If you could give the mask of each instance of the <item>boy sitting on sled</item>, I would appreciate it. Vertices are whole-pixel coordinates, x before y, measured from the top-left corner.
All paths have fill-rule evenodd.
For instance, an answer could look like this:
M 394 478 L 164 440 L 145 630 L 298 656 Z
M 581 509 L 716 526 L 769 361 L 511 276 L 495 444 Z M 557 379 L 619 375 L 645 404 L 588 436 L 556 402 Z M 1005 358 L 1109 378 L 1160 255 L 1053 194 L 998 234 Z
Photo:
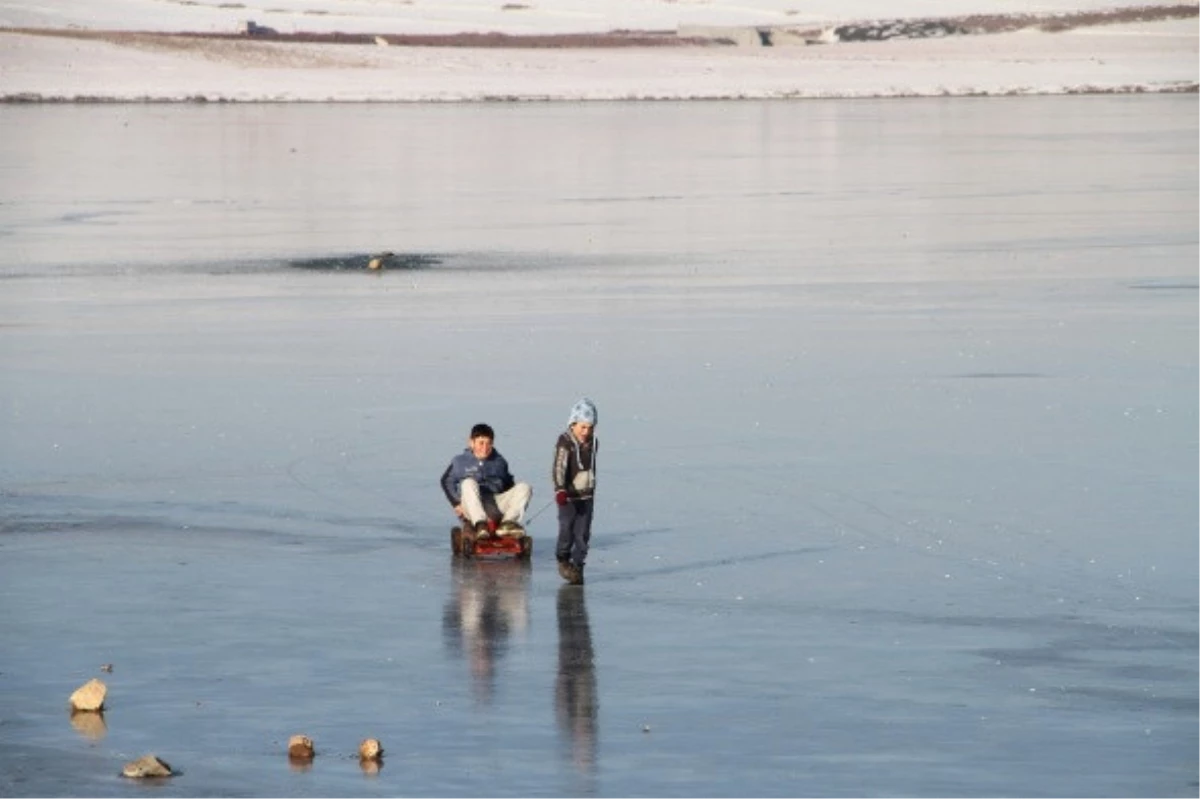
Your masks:
M 494 447 L 494 431 L 488 424 L 476 424 L 471 430 L 466 449 L 452 459 L 441 478 L 441 486 L 455 513 L 472 527 L 477 537 L 486 538 L 494 532 L 500 535 L 520 535 L 524 532 L 521 523 L 531 497 L 531 487 L 527 483 L 515 481 L 506 460 Z

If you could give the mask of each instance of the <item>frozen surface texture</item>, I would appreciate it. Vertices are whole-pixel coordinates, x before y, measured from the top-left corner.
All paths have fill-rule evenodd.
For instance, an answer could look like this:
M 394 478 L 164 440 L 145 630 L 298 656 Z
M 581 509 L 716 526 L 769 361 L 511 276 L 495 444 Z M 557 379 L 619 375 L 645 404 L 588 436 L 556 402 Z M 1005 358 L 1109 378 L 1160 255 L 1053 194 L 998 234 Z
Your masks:
M 1197 112 L 1195 96 L 548 105 L 0 106 L 0 794 L 123 796 L 122 762 L 153 751 L 177 771 L 158 796 L 649 795 L 1195 796 L 1197 791 Z M 453 564 L 438 476 L 475 421 L 495 425 L 500 449 L 545 504 L 553 442 L 581 394 L 601 408 L 598 507 L 586 587 L 562 589 L 552 557 L 553 511 L 535 518 L 533 564 Z M 108 663 L 106 714 L 74 727 L 63 698 Z M 303 730 L 319 751 L 309 766 L 288 765 L 286 739 Z M 387 744 L 382 768 L 363 769 L 355 749 L 368 736 Z M 391 269 L 367 271 L 369 255 L 395 252 Z

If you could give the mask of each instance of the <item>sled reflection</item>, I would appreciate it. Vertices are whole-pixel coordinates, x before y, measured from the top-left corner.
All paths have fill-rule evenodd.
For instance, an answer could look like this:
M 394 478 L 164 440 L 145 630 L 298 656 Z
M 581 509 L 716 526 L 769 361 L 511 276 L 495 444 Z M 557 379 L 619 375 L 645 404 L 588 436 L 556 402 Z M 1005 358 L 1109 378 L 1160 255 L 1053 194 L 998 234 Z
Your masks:
M 524 634 L 529 624 L 528 591 L 530 564 L 527 560 L 492 561 L 456 558 L 453 562 L 451 599 L 446 604 L 443 620 L 443 631 L 447 646 L 468 663 L 473 691 L 477 701 L 489 704 L 493 695 L 498 664 L 506 652 L 510 636 Z
M 555 694 L 556 717 L 565 748 L 574 767 L 584 776 L 591 777 L 595 774 L 597 743 L 597 715 L 598 707 L 593 649 L 584 590 L 576 586 L 564 585 L 559 590 L 557 601 L 557 617 L 559 637 L 558 667 Z

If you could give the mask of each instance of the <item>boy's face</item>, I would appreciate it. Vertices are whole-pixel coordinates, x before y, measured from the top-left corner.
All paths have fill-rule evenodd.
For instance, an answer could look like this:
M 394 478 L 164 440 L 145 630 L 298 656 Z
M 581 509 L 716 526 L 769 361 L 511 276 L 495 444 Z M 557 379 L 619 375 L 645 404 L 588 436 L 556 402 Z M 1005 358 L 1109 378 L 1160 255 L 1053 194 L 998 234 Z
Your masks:
M 469 446 L 474 456 L 479 459 L 486 459 L 493 451 L 493 439 L 485 436 L 480 436 L 469 439 Z
M 592 425 L 582 422 L 574 422 L 571 426 L 572 433 L 579 442 L 584 443 L 588 441 L 592 435 L 593 429 Z

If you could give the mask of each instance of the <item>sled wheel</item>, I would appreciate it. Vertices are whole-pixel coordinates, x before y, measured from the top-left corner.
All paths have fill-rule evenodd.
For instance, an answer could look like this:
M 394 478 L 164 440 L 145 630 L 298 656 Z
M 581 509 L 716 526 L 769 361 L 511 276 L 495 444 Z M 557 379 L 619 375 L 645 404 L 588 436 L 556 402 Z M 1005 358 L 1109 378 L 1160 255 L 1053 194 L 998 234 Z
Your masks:
M 530 560 L 532 555 L 533 541 L 532 537 L 526 535 L 521 537 L 520 544 L 520 552 L 518 557 L 525 560 Z
M 452 553 L 455 555 L 463 555 L 461 529 L 457 527 L 451 529 L 451 543 Z

